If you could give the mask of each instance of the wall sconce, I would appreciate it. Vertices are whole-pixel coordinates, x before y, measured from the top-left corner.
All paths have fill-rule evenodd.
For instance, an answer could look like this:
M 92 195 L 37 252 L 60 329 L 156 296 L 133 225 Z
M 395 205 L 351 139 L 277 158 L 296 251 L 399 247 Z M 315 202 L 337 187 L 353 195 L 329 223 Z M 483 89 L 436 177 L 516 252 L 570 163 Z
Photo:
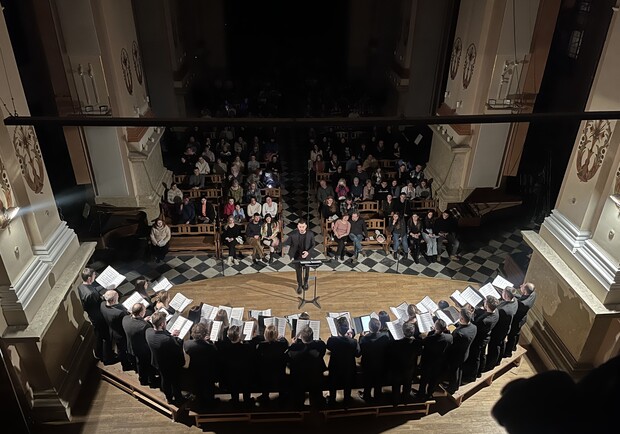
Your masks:
M 7 209 L 3 208 L 0 212 L 0 229 L 5 229 L 10 223 L 12 219 L 16 216 L 19 211 L 20 207 L 12 207 Z
M 612 194 L 614 195 L 610 195 L 610 198 L 617 208 L 620 210 L 620 194 Z

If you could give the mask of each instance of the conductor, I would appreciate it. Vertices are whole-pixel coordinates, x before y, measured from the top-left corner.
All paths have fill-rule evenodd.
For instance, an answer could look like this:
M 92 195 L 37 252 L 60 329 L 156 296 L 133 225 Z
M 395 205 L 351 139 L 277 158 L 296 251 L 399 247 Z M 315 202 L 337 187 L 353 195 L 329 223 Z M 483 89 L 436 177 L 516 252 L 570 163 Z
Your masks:
M 294 260 L 310 260 L 312 255 L 312 251 L 315 245 L 314 234 L 308 230 L 307 220 L 300 218 L 297 224 L 297 229 L 290 233 L 289 237 L 285 241 L 283 245 L 290 247 L 288 254 Z M 298 285 L 296 290 L 297 294 L 301 294 L 303 290 L 308 290 L 309 267 L 303 265 L 294 261 L 293 266 L 296 271 L 297 283 Z

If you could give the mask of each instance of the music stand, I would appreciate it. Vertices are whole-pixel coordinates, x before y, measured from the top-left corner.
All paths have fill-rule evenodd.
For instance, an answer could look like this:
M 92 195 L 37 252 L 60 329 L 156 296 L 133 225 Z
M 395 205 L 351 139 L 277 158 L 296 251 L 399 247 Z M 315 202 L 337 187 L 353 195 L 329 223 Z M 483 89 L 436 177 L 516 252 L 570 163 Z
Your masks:
M 306 300 L 305 295 L 306 291 L 304 289 L 302 292 L 302 297 L 297 297 L 299 302 L 298 309 L 299 309 L 307 303 L 311 303 L 320 309 L 321 307 L 318 301 L 320 297 L 317 294 L 317 285 L 318 267 L 324 262 L 321 260 L 299 260 L 298 262 L 300 266 L 311 268 L 315 269 L 314 282 L 315 280 L 314 289 L 314 294 L 312 299 Z

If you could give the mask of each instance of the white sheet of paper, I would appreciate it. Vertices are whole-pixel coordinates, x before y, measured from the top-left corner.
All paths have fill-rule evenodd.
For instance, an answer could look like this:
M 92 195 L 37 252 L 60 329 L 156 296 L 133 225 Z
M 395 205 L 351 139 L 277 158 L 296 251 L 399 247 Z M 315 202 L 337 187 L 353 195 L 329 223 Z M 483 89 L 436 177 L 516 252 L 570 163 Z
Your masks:
M 465 301 L 473 307 L 475 307 L 483 301 L 483 299 L 472 287 L 468 286 L 462 293 L 461 291 L 461 295 Z
M 126 277 L 117 272 L 112 266 L 108 266 L 102 273 L 98 275 L 95 281 L 104 288 L 107 289 L 112 287 L 117 289 L 126 278 Z
M 402 326 L 403 322 L 398 320 L 394 321 L 388 322 L 386 324 L 394 340 L 400 340 L 404 338 L 404 334 L 402 328 Z
M 191 328 L 194 322 L 187 320 L 189 319 L 179 316 L 177 318 L 170 328 L 171 332 L 176 331 L 174 330 L 179 330 L 179 333 L 178 337 L 183 340 Z
M 261 316 L 270 316 L 273 314 L 272 313 L 271 309 L 261 310 L 252 310 L 252 308 L 249 312 L 249 316 L 252 318 L 258 319 L 260 315 Z
M 201 319 L 212 319 L 211 315 L 216 308 L 215 307 L 208 304 L 204 303 L 201 308 Z
M 437 310 L 435 313 L 436 317 L 439 319 L 443 320 L 448 325 L 456 323 L 445 313 L 441 310 Z
M 182 294 L 181 293 L 177 293 L 170 302 L 169 305 L 173 309 L 178 312 L 181 312 L 190 305 L 193 301 L 192 299 L 189 299 Z
M 146 307 L 150 306 L 149 305 L 149 303 L 137 292 L 133 292 L 122 304 L 126 309 L 127 311 L 131 312 L 133 305 L 137 303 L 140 303 Z
M 168 323 L 173 316 L 173 315 L 164 308 L 163 307 L 158 310 L 159 313 L 163 313 L 165 316 L 166 323 L 167 321 Z
M 210 335 L 210 340 L 214 342 L 219 340 L 219 336 L 222 325 L 222 321 L 213 321 L 211 330 Z
M 334 318 L 328 316 L 327 318 L 326 316 L 326 321 L 327 321 L 331 336 L 338 336 L 338 335 L 335 323 Z M 299 319 L 298 322 L 299 324 Z
M 456 289 L 450 297 L 461 307 L 466 307 L 464 306 L 468 303 L 467 302 L 463 297 L 460 291 Z
M 230 315 L 231 319 L 236 319 L 242 321 L 243 319 L 244 309 L 243 307 L 240 307 L 236 308 L 232 308 L 231 313 Z
M 430 311 L 426 308 L 426 306 L 421 302 L 420 302 L 415 305 L 418 311 L 422 313 L 426 313 Z
M 363 316 L 360 318 L 362 325 L 363 332 L 364 331 L 369 331 L 369 324 L 371 317 L 370 315 L 366 315 L 368 316 Z
M 493 285 L 489 283 L 488 283 L 484 285 L 477 291 L 486 298 L 488 296 L 492 296 L 501 299 L 500 295 Z
M 249 342 L 252 338 L 254 327 L 254 322 L 252 321 L 245 321 L 243 324 L 243 330 L 242 332 L 244 336 L 244 340 Z
M 422 313 L 424 314 L 420 314 L 416 315 L 417 322 L 418 328 L 421 333 L 427 333 L 431 330 L 433 329 L 434 325 L 432 317 L 433 316 L 429 313 Z
M 420 303 L 425 306 L 428 312 L 434 312 L 439 309 L 438 305 L 428 296 L 425 296 L 423 300 Z
M 153 286 L 153 290 L 154 292 L 167 291 L 173 286 L 169 281 L 168 279 L 164 277 L 157 284 Z
M 503 276 L 498 275 L 492 282 L 492 285 L 501 289 L 505 289 L 507 287 L 515 287 L 513 283 L 509 281 L 502 277 Z

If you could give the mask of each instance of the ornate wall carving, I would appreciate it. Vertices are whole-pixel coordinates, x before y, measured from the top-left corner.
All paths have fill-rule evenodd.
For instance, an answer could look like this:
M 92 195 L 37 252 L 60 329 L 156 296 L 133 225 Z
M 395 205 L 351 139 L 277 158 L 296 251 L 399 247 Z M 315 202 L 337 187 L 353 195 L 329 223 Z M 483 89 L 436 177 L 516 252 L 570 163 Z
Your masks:
M 13 144 L 20 167 L 22 175 L 30 189 L 37 194 L 42 192 L 45 182 L 45 178 L 44 165 L 38 140 L 33 126 L 16 126 L 13 137 Z
M 1 160 L 0 163 L 0 209 L 5 208 L 9 208 L 15 205 L 13 201 L 13 195 L 12 191 L 8 177 L 8 174 Z
M 576 161 L 577 175 L 578 179 L 583 182 L 587 182 L 594 177 L 603 162 L 609 143 L 612 133 L 611 125 L 608 120 L 593 120 L 586 122 L 579 143 Z
M 139 84 L 142 85 L 143 81 L 143 72 L 141 62 L 141 57 L 138 45 L 136 41 L 133 41 L 132 48 L 132 53 L 134 69 L 136 73 L 136 77 Z
M 460 37 L 457 37 L 454 42 L 454 43 L 451 55 L 450 68 L 450 77 L 453 81 L 456 77 L 460 63 L 462 51 L 462 41 Z
M 620 165 L 616 173 L 616 179 L 615 183 L 614 194 L 620 194 Z
M 126 88 L 129 94 L 133 94 L 133 80 L 131 70 L 131 65 L 128 52 L 125 48 L 121 48 L 121 64 L 124 82 L 125 82 Z
M 463 88 L 467 89 L 472 79 L 474 71 L 475 64 L 477 53 L 475 44 L 471 43 L 468 47 L 465 54 L 465 58 L 463 68 Z

